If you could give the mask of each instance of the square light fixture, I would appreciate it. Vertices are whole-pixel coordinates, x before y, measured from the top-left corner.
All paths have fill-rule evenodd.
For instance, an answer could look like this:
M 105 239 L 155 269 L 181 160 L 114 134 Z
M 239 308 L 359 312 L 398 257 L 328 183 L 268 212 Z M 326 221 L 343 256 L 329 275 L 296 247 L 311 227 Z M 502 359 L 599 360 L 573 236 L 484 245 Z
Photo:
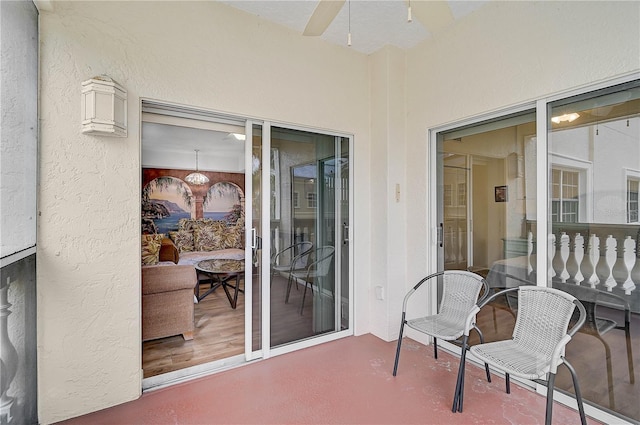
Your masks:
M 81 99 L 82 115 L 82 133 L 86 134 L 119 137 L 127 137 L 127 93 L 125 89 L 108 76 L 103 75 L 94 77 L 82 83 L 82 95 Z

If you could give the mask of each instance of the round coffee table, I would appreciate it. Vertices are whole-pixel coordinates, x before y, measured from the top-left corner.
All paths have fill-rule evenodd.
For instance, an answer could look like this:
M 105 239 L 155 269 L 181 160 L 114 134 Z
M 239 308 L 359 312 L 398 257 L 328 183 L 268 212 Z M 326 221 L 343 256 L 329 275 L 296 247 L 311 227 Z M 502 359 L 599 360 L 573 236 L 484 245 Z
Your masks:
M 199 278 L 196 287 L 196 298 L 200 301 L 220 286 L 222 286 L 233 310 L 237 307 L 238 292 L 245 292 L 240 287 L 240 279 L 244 277 L 244 260 L 214 259 L 209 259 L 198 262 L 195 267 L 198 274 L 204 274 L 210 278 L 211 286 L 204 294 L 200 295 L 199 286 L 201 282 Z M 235 278 L 235 286 L 228 282 Z M 233 297 L 230 292 L 230 288 L 234 290 Z

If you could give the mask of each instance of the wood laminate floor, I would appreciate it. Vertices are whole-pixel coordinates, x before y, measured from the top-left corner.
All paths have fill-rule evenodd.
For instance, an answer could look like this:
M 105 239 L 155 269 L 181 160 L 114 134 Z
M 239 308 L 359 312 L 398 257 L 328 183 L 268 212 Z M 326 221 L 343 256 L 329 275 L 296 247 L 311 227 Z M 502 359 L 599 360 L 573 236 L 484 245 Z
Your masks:
M 244 353 L 245 299 L 244 294 L 239 294 L 237 309 L 232 309 L 222 288 L 218 288 L 194 306 L 195 328 L 193 341 L 186 341 L 180 335 L 144 342 L 142 346 L 143 369 L 145 378 L 238 355 Z M 277 346 L 313 336 L 318 334 L 312 328 L 312 295 L 308 289 L 303 314 L 299 313 L 304 288 L 300 284 L 297 290 L 292 287 L 289 303 L 285 303 L 287 279 L 276 275 L 271 290 L 271 338 L 272 346 Z M 258 285 L 254 284 L 253 308 L 253 350 L 260 349 L 260 320 Z M 201 293 L 205 292 L 209 285 L 204 283 L 201 287 Z M 241 288 L 245 287 L 242 280 Z

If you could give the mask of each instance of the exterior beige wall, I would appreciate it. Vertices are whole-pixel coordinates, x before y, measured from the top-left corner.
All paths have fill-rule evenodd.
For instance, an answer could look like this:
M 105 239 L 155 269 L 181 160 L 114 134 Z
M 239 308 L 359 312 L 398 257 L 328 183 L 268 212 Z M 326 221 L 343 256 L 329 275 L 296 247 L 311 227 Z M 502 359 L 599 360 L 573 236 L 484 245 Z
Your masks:
M 368 154 L 369 111 L 367 58 L 344 47 L 332 46 L 312 37 L 304 37 L 216 2 L 55 2 L 53 13 L 41 12 L 41 121 L 39 219 L 37 261 L 38 297 L 38 402 L 40 422 L 51 423 L 137 398 L 141 392 L 140 323 L 140 98 L 149 98 L 355 134 L 355 183 L 369 181 Z M 111 76 L 128 90 L 129 136 L 123 139 L 93 137 L 80 134 L 80 82 L 101 73 Z M 355 234 L 369 233 L 368 204 L 368 185 L 355 191 Z M 368 236 L 355 237 L 355 281 L 368 282 Z M 367 332 L 366 308 L 358 312 L 356 332 Z M 365 303 L 362 286 L 356 285 L 356 305 Z
M 543 96 L 558 93 L 640 70 L 640 2 L 493 2 L 437 34 L 434 38 L 406 52 L 405 103 L 406 119 L 405 124 L 404 161 L 388 162 L 389 169 L 380 168 L 385 164 L 375 160 L 377 153 L 396 145 L 393 135 L 378 144 L 375 122 L 390 118 L 372 96 L 372 169 L 378 174 L 399 176 L 404 195 L 406 231 L 401 244 L 403 251 L 398 253 L 388 250 L 382 264 L 393 264 L 404 278 L 387 279 L 387 297 L 394 300 L 384 311 L 385 317 L 372 321 L 371 332 L 385 339 L 395 339 L 397 330 L 388 324 L 400 318 L 402 304 L 400 299 L 420 278 L 435 270 L 431 261 L 436 245 L 429 201 L 432 183 L 429 178 L 428 132 L 431 128 L 531 101 Z M 376 213 L 372 215 L 371 228 L 380 233 L 384 229 L 391 233 L 399 224 L 388 219 L 388 214 Z M 393 195 L 387 192 L 385 200 L 377 199 L 372 191 L 372 211 L 388 207 L 387 202 Z M 375 299 L 371 295 L 372 317 L 379 314 Z M 380 247 L 372 247 L 373 258 Z M 375 268 L 379 260 L 375 259 L 371 264 Z
M 378 223 L 371 230 L 371 279 L 369 288 L 368 305 L 370 309 L 371 328 L 377 336 L 387 340 L 397 336 L 399 316 L 389 316 L 390 306 L 401 304 L 404 294 L 388 290 L 406 279 L 406 250 L 405 239 L 407 230 L 404 218 L 406 214 L 407 201 L 406 187 L 404 183 L 404 163 L 406 155 L 405 136 L 405 103 L 406 77 L 405 52 L 397 47 L 387 46 L 370 56 L 371 114 L 371 174 L 370 187 L 371 221 Z M 399 198 L 396 197 L 396 184 L 399 184 Z

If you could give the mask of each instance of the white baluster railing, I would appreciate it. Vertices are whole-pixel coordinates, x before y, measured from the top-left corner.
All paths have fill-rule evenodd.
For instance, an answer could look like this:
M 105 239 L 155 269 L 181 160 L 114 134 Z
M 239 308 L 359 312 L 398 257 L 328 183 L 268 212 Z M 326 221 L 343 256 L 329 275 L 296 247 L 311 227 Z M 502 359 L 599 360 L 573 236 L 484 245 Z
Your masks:
M 595 233 L 589 233 L 587 246 L 585 251 L 585 238 L 580 232 L 573 233 L 561 231 L 557 235 L 551 232 L 548 237 L 548 278 L 559 281 L 588 286 L 625 296 L 630 303 L 632 311 L 640 312 L 640 295 L 636 289 L 640 282 L 640 259 L 636 249 L 638 241 L 633 236 L 619 234 L 616 236 L 609 234 L 604 238 Z M 528 272 L 531 262 L 531 251 L 528 251 Z M 599 245 L 602 239 L 603 246 Z M 530 232 L 528 239 L 532 237 Z

